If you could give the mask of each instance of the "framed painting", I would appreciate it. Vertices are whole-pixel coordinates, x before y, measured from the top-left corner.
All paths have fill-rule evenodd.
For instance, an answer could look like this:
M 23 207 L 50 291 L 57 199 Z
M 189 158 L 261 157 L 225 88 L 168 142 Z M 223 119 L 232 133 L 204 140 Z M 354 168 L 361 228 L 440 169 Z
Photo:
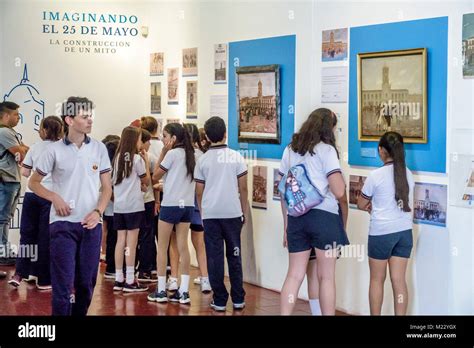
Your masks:
M 280 76 L 279 65 L 266 65 L 264 66 L 253 66 L 236 68 L 236 86 L 238 133 L 238 141 L 242 143 L 259 143 L 280 144 L 281 141 L 280 130 L 281 119 L 280 106 Z
M 400 133 L 404 138 L 404 143 L 427 143 L 427 52 L 425 47 L 415 49 L 369 53 L 361 53 L 357 55 L 358 101 L 358 128 L 360 141 L 378 141 L 383 134 L 388 131 L 394 131 Z

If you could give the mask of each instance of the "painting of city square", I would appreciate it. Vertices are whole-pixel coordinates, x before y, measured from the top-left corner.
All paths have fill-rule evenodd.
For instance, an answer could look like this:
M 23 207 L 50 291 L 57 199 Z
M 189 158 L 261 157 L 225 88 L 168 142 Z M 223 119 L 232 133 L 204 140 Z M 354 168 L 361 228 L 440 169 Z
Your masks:
M 354 175 L 350 175 L 349 190 L 349 207 L 353 208 L 358 209 L 357 204 L 358 199 L 361 193 L 363 186 L 365 182 L 366 178 L 365 176 Z
M 424 183 L 416 183 L 414 190 L 414 223 L 427 224 L 445 227 L 447 218 L 446 211 L 447 213 L 447 185 L 432 184 Z
M 406 143 L 427 143 L 426 72 L 426 48 L 408 50 L 358 54 L 358 93 L 359 141 L 378 141 L 381 135 L 388 131 L 394 131 L 399 133 L 403 136 Z
M 464 14 L 463 17 L 462 43 L 462 50 L 463 72 L 463 78 L 474 78 L 474 13 L 469 14 Z
M 342 29 L 326 30 L 322 31 L 322 62 L 333 61 L 347 60 L 348 36 L 348 31 L 347 27 Z
M 266 66 L 244 67 L 236 69 L 237 79 L 237 98 L 238 134 L 239 142 L 258 143 L 267 143 L 280 144 L 280 118 L 279 65 L 268 65 Z
M 267 166 L 253 166 L 253 178 L 252 201 L 252 208 L 267 209 Z

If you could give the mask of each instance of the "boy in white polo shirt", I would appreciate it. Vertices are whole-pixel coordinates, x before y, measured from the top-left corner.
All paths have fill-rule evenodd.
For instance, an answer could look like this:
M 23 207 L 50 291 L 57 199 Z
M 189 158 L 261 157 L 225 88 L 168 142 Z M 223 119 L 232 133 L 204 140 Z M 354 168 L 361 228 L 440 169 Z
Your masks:
M 231 296 L 234 309 L 241 309 L 245 308 L 241 255 L 241 243 L 240 236 L 242 227 L 245 222 L 245 215 L 248 210 L 247 169 L 244 159 L 239 153 L 228 148 L 226 144 L 226 127 L 224 121 L 218 117 L 211 117 L 205 124 L 206 136 L 212 144 L 207 152 L 200 157 L 196 165 L 194 176 L 196 183 L 196 190 L 199 207 L 202 214 L 209 278 L 213 292 L 213 301 L 210 306 L 217 311 L 225 311 L 229 294 L 224 283 L 224 241 L 226 246 L 226 254 L 231 285 Z
M 52 302 L 52 315 L 86 315 L 91 301 L 98 270 L 101 240 L 101 219 L 112 193 L 111 178 L 110 174 L 111 166 L 106 147 L 103 143 L 91 138 L 86 134 L 91 133 L 93 104 L 88 98 L 71 97 L 62 105 L 62 117 L 65 124 L 65 138 L 50 145 L 38 161 L 35 172 L 29 182 L 30 189 L 39 196 L 52 202 L 50 217 L 50 234 Z M 47 190 L 40 181 L 50 172 L 52 180 L 52 190 Z

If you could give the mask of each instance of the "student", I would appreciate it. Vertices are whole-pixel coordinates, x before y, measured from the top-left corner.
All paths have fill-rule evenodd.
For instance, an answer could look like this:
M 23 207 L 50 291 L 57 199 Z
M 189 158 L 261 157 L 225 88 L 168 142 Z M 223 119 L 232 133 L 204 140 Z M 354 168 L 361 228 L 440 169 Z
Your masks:
M 160 130 L 158 128 L 158 122 L 154 117 L 146 116 L 140 119 L 141 127 L 151 133 L 150 147 L 148 153 L 157 159 L 160 157 L 164 144 L 160 137 Z M 167 290 L 174 291 L 178 289 L 178 281 L 179 255 L 176 240 L 175 230 L 171 236 L 169 250 L 168 249 L 169 257 L 169 262 L 171 274 L 170 275 L 166 287 Z M 162 184 L 157 183 L 154 186 L 160 199 L 155 199 L 155 220 L 153 226 L 153 231 L 156 239 L 158 235 L 158 230 L 157 230 L 159 218 L 159 213 L 162 197 L 162 191 L 158 190 L 158 186 L 162 188 Z M 153 255 L 153 267 L 152 274 L 156 269 L 156 248 L 154 248 Z
M 104 278 L 109 279 L 115 279 L 115 263 L 114 256 L 117 237 L 117 231 L 114 227 L 113 222 L 114 211 L 113 206 L 113 193 L 111 199 L 108 203 L 103 215 L 102 246 L 102 251 L 105 251 L 105 259 L 106 267 L 104 275 Z M 102 141 L 106 147 L 110 161 L 113 162 L 118 146 L 120 139 L 120 137 L 116 135 L 107 135 Z
M 155 199 L 159 200 L 159 192 L 153 190 L 153 185 L 148 185 L 145 192 L 143 194 L 145 209 L 145 217 L 141 227 L 140 226 L 137 249 L 138 271 L 138 280 L 142 282 L 157 282 L 156 277 L 152 277 L 151 271 L 152 271 L 154 264 L 154 250 L 156 250 L 155 241 L 155 237 L 153 228 L 155 215 Z M 149 152 L 151 135 L 147 130 L 142 128 L 141 135 L 142 145 L 141 150 L 148 154 L 149 162 L 149 172 L 152 173 L 156 165 L 157 158 Z
M 287 238 L 289 254 L 289 269 L 281 293 L 281 314 L 288 315 L 292 313 L 302 281 L 306 272 L 311 249 L 315 249 L 319 287 L 319 295 L 322 315 L 335 315 L 335 276 L 336 248 L 349 243 L 343 227 L 342 220 L 339 216 L 338 199 L 343 197 L 345 193 L 345 184 L 340 168 L 338 154 L 335 144 L 334 129 L 338 118 L 328 109 L 321 108 L 312 112 L 308 118 L 301 127 L 299 132 L 294 134 L 291 143 L 285 148 L 279 171 L 281 176 L 286 174 L 291 167 L 301 163 L 305 164 L 310 180 L 324 196 L 324 200 L 318 205 L 305 214 L 298 217 L 287 216 L 283 197 L 281 201 L 284 221 L 284 230 L 287 234 Z
M 217 311 L 225 311 L 229 295 L 224 283 L 224 241 L 231 285 L 231 296 L 234 309 L 243 309 L 245 305 L 245 292 L 243 286 L 243 280 L 241 254 L 241 232 L 248 209 L 247 172 L 247 168 L 243 157 L 237 152 L 228 148 L 226 144 L 226 127 L 224 121 L 218 117 L 211 117 L 205 124 L 205 131 L 208 139 L 211 143 L 209 150 L 199 158 L 195 171 L 196 191 L 199 206 L 202 216 L 205 233 L 204 234 L 209 278 L 213 293 L 213 300 L 210 306 Z
M 16 288 L 19 287 L 23 278 L 29 278 L 30 275 L 37 276 L 36 285 L 38 290 L 50 290 L 51 286 L 49 245 L 50 247 L 49 226 L 49 217 L 51 206 L 51 202 L 39 197 L 27 188 L 24 195 L 20 228 L 20 245 L 29 248 L 37 246 L 35 260 L 31 259 L 31 255 L 18 255 L 16 263 L 16 273 L 8 283 Z M 30 177 L 31 171 L 36 169 L 36 164 L 40 156 L 50 144 L 62 138 L 63 134 L 63 127 L 61 119 L 55 116 L 49 116 L 41 121 L 40 125 L 39 134 L 42 141 L 32 145 L 25 158 L 22 164 L 21 173 L 26 178 Z M 43 181 L 43 185 L 51 191 L 52 187 L 51 175 L 47 175 Z
M 381 138 L 378 145 L 379 156 L 384 163 L 382 167 L 371 172 L 365 182 L 358 200 L 358 207 L 370 213 L 370 222 L 368 244 L 368 250 L 370 273 L 370 283 L 369 292 L 370 310 L 372 315 L 380 315 L 382 306 L 384 283 L 386 275 L 387 263 L 389 268 L 394 298 L 394 307 L 395 315 L 406 315 L 408 303 L 408 293 L 405 275 L 413 244 L 412 233 L 412 205 L 414 183 L 411 171 L 406 166 L 403 139 L 401 135 L 395 132 L 387 132 Z
M 211 291 L 211 287 L 208 276 L 206 255 L 205 251 L 204 234 L 204 230 L 198 204 L 195 197 L 195 207 L 190 227 L 191 229 L 191 240 L 196 251 L 196 255 L 200 272 L 200 276 L 194 279 L 194 283 L 200 285 L 202 293 L 207 293 Z M 196 163 L 205 151 L 201 143 L 198 129 L 196 125 L 191 123 L 183 124 L 190 135 L 195 151 Z
M 115 282 L 113 291 L 134 292 L 148 291 L 148 287 L 141 285 L 135 278 L 135 260 L 139 229 L 145 218 L 145 209 L 142 191 L 146 191 L 147 187 L 150 183 L 149 163 L 148 158 L 145 152 L 139 152 L 142 145 L 140 128 L 130 126 L 123 129 L 118 148 L 113 163 L 114 207 L 114 226 L 117 231 L 117 241 L 115 249 Z M 126 276 L 124 280 L 123 270 L 121 267 L 123 263 L 124 254 L 125 252 Z
M 19 105 L 12 102 L 5 101 L 0 104 L 0 245 L 6 252 L 7 256 L 0 257 L 0 265 L 11 265 L 16 263 L 13 257 L 8 257 L 11 253 L 8 244 L 8 238 L 10 222 L 14 215 L 20 194 L 21 186 L 21 178 L 19 166 L 23 160 L 29 148 L 22 143 L 20 135 L 13 129 L 18 123 L 20 119 L 19 112 Z
M 29 181 L 29 187 L 37 195 L 52 202 L 50 217 L 50 247 L 52 298 L 52 315 L 86 315 L 91 301 L 98 271 L 102 228 L 100 220 L 112 193 L 110 174 L 111 168 L 105 145 L 87 135 L 92 130 L 93 104 L 88 98 L 71 97 L 62 105 L 62 116 L 66 134 L 63 140 L 50 144 L 36 165 L 36 170 Z M 45 188 L 40 181 L 51 172 L 52 190 Z
M 163 302 L 168 301 L 166 290 L 166 267 L 167 251 L 174 225 L 180 259 L 180 267 L 181 281 L 178 290 L 168 299 L 172 302 L 178 302 L 182 304 L 189 304 L 189 282 L 190 260 L 188 245 L 188 233 L 194 208 L 194 200 L 195 186 L 193 174 L 195 165 L 194 150 L 188 133 L 182 125 L 177 123 L 170 123 L 165 126 L 163 132 L 163 140 L 165 145 L 159 159 L 153 175 L 153 182 L 157 183 L 163 176 L 164 180 L 163 186 L 164 190 L 159 219 L 157 255 L 158 285 L 156 291 L 148 296 L 148 301 Z

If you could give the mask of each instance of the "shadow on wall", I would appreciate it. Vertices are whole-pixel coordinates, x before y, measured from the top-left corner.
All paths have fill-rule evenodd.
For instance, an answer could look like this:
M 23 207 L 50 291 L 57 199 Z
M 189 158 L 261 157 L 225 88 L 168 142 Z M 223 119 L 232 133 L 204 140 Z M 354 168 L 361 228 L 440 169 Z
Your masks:
M 252 210 L 253 209 L 249 208 L 248 216 L 248 220 L 242 229 L 241 238 L 242 265 L 243 271 L 243 277 L 244 281 L 249 283 L 256 284 L 261 284 L 261 279 L 260 275 L 257 271 L 257 267 L 255 254 L 254 235 L 252 214 Z

